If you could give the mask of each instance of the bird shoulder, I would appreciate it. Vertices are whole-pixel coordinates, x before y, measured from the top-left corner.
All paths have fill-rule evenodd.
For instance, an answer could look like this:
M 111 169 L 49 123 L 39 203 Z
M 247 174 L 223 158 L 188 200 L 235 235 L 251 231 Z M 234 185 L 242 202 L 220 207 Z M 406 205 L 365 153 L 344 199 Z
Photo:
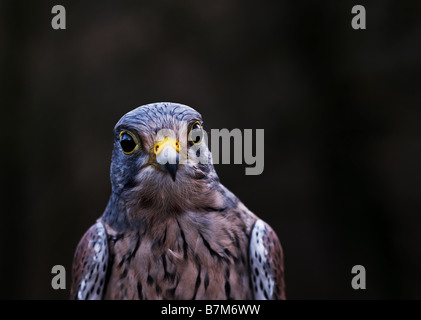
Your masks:
M 104 225 L 99 221 L 98 221 L 88 229 L 81 239 L 76 249 L 74 257 L 72 270 L 71 299 L 80 300 L 94 300 L 101 299 L 103 295 L 108 265 L 108 258 L 109 252 L 108 247 L 107 234 Z

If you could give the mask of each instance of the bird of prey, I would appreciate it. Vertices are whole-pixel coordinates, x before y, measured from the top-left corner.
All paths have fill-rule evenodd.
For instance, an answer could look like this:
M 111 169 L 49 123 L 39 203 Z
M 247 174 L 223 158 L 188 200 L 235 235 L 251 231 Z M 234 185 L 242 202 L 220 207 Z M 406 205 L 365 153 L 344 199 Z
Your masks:
M 114 128 L 114 145 L 110 172 L 112 191 L 104 213 L 84 235 L 78 244 L 74 257 L 72 272 L 71 299 L 207 299 L 248 299 L 285 299 L 283 252 L 277 236 L 271 227 L 250 211 L 237 197 L 221 184 L 212 164 L 211 153 L 207 147 L 202 126 L 202 117 L 196 110 L 185 105 L 173 103 L 156 103 L 142 106 L 130 111 L 121 118 Z

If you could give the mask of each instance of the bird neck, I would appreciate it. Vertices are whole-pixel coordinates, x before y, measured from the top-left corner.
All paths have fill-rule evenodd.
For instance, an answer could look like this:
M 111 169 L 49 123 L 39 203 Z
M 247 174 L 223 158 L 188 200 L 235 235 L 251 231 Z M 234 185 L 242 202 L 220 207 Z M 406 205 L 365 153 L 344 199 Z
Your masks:
M 167 196 L 166 201 L 162 201 L 163 195 L 169 193 L 164 190 L 163 194 L 156 193 L 151 197 L 146 197 L 150 194 L 141 193 L 141 189 L 127 191 L 122 193 L 112 192 L 102 218 L 107 224 L 111 226 L 117 231 L 131 229 L 135 229 L 139 230 L 170 221 L 187 212 L 201 212 L 205 213 L 211 211 L 224 211 L 227 207 L 231 207 L 232 202 L 231 197 L 227 197 L 226 190 L 219 182 L 219 180 L 214 180 L 211 184 L 206 186 L 206 188 L 199 188 L 193 192 L 187 197 L 182 198 L 181 195 L 175 195 Z M 179 199 L 173 199 L 175 196 Z
M 127 219 L 126 208 L 124 202 L 116 192 L 112 192 L 107 205 L 104 212 L 102 216 L 102 220 L 104 221 L 109 225 L 113 227 L 116 231 L 120 231 L 124 230 L 129 227 L 129 222 Z

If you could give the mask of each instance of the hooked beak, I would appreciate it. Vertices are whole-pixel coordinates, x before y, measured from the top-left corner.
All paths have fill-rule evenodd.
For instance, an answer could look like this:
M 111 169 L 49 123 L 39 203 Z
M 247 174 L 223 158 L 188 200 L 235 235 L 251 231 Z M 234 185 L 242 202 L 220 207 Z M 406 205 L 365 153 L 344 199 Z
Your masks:
M 179 153 L 180 147 L 179 142 L 175 139 L 171 137 L 165 137 L 164 140 L 158 141 L 154 146 L 154 153 L 156 156 L 156 162 L 159 164 L 169 172 L 174 182 L 175 181 L 176 175 L 178 169 L 179 159 Z

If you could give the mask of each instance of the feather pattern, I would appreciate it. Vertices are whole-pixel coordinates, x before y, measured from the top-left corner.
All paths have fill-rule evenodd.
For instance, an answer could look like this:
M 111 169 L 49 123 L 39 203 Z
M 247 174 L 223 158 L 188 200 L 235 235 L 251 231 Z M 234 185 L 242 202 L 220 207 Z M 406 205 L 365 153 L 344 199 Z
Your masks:
M 255 223 L 252 230 L 249 251 L 250 271 L 254 296 L 255 300 L 266 300 L 285 299 L 285 290 L 282 249 L 280 245 L 277 237 L 269 225 L 259 219 Z
M 72 272 L 72 277 L 71 298 L 79 300 L 93 300 L 102 299 L 105 285 L 105 278 L 108 267 L 108 244 L 106 232 L 103 224 L 98 220 L 85 234 L 81 240 L 75 252 L 74 261 Z

